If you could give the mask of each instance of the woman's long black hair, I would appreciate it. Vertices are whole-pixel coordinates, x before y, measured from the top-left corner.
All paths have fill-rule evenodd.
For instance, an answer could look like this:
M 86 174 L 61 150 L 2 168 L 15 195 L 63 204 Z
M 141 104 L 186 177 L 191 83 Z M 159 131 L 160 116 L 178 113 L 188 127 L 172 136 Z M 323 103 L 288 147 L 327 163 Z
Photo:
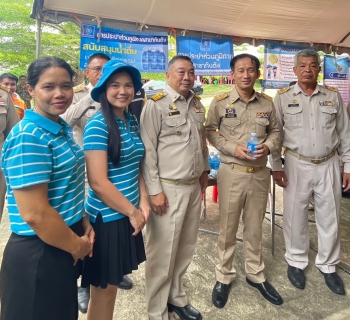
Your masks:
M 120 161 L 121 145 L 121 141 L 120 130 L 117 122 L 115 118 L 115 115 L 113 107 L 107 99 L 106 90 L 102 90 L 99 97 L 101 106 L 101 110 L 106 122 L 108 130 L 108 155 L 114 166 L 117 167 Z

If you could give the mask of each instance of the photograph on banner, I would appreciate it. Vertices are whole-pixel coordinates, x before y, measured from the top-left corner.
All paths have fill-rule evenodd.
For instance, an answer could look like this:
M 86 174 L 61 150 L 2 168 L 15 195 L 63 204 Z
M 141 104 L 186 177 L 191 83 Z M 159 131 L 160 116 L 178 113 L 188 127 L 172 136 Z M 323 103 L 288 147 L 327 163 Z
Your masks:
M 298 80 L 293 71 L 294 63 L 294 57 L 299 50 L 306 49 L 311 49 L 316 50 L 315 48 L 298 46 L 285 45 L 278 43 L 267 41 L 265 41 L 264 64 L 264 72 L 262 84 L 263 87 L 269 89 L 280 89 L 288 86 L 290 82 Z
M 179 36 L 176 38 L 177 48 L 177 54 L 187 56 L 193 61 L 195 69 L 196 75 L 208 76 L 221 75 L 230 75 L 230 61 L 233 57 L 233 42 L 231 38 L 203 38 L 183 36 Z
M 333 87 L 337 88 L 339 92 L 342 97 L 345 104 L 349 103 L 349 85 L 350 87 L 348 71 L 349 72 L 349 57 L 337 57 L 329 55 L 324 55 L 324 84 Z
M 133 31 L 128 31 L 102 27 L 101 32 L 98 26 L 83 24 L 81 28 L 81 40 L 80 63 L 80 68 L 85 70 L 89 57 L 94 53 L 104 53 L 110 56 L 112 60 L 122 61 L 135 67 L 141 72 L 146 72 L 161 73 L 166 72 L 168 60 L 168 37 L 167 33 L 154 32 L 150 33 Z

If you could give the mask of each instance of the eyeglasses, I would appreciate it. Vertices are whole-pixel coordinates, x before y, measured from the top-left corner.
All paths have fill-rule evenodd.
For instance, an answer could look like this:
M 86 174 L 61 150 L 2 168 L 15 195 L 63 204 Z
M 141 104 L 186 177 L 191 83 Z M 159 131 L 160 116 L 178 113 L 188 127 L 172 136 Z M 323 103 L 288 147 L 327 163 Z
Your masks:
M 90 70 L 91 70 L 95 73 L 99 73 L 102 72 L 102 67 L 95 67 L 91 68 L 86 68 Z

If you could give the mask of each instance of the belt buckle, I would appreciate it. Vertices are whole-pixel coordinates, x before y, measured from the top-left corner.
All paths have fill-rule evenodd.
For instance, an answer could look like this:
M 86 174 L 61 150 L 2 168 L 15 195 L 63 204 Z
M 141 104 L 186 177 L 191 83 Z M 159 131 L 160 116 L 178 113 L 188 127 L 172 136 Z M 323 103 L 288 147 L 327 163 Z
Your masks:
M 323 162 L 324 159 L 311 159 L 311 163 L 315 164 L 319 164 Z
M 253 167 L 247 167 L 246 171 L 249 173 L 254 173 L 255 172 L 255 168 Z
M 191 185 L 195 183 L 195 179 L 191 179 L 193 180 L 189 180 L 189 185 Z

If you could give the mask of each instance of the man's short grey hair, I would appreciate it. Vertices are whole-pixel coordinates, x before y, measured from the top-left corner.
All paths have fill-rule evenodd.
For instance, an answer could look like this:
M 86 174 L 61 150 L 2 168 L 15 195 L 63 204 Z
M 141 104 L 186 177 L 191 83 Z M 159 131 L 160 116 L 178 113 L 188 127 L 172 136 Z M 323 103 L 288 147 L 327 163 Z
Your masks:
M 319 65 L 320 65 L 321 62 L 319 54 L 318 55 L 317 51 L 309 49 L 303 49 L 299 51 L 298 51 L 296 55 L 294 57 L 294 64 L 295 68 L 297 66 L 298 58 L 301 57 L 316 57 Z

